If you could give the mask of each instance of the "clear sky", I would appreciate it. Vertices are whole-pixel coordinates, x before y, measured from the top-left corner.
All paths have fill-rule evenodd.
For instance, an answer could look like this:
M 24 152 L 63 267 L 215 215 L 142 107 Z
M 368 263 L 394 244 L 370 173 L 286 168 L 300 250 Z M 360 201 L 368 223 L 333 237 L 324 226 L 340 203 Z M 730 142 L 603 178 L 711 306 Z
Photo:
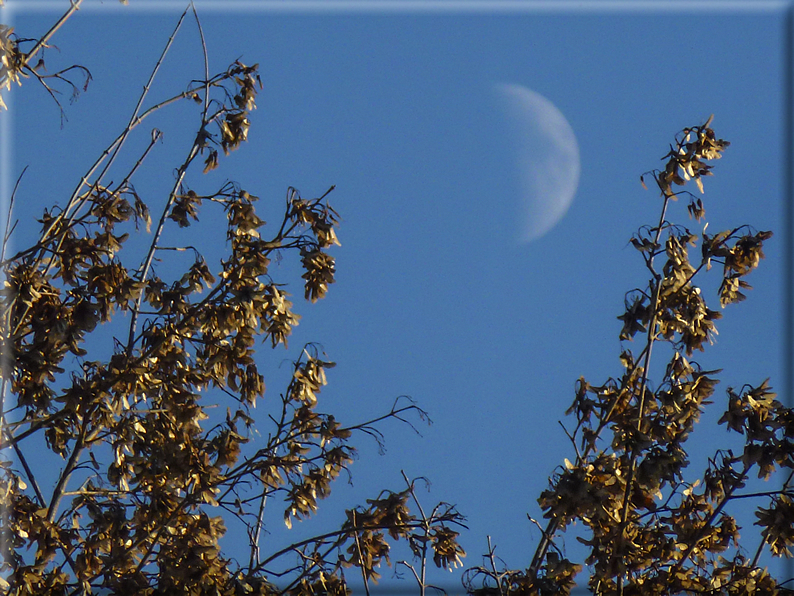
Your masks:
M 636 228 L 658 219 L 659 196 L 640 185 L 639 174 L 659 166 L 676 132 L 714 116 L 713 129 L 732 144 L 705 183 L 704 203 L 710 233 L 744 224 L 776 232 L 765 248 L 767 259 L 748 279 L 754 287 L 745 303 L 726 308 L 715 346 L 694 357 L 705 369 L 724 368 L 713 405 L 690 442 L 702 453 L 692 457 L 691 479 L 702 473 L 702 461 L 718 447 L 736 445 L 716 422 L 725 405 L 725 388 L 771 379 L 771 385 L 783 393 L 784 233 L 783 183 L 783 3 L 761 2 L 634 2 L 364 2 L 197 2 L 214 73 L 235 60 L 259 64 L 263 82 L 247 143 L 202 180 L 197 172 L 188 183 L 208 189 L 231 178 L 262 199 L 258 208 L 274 221 L 290 184 L 311 198 L 336 185 L 330 202 L 342 216 L 337 281 L 323 302 L 304 304 L 300 286 L 293 286 L 296 309 L 303 317 L 286 351 L 261 350 L 270 392 L 286 386 L 285 359 L 296 358 L 303 342 L 318 341 L 338 366 L 330 372 L 324 408 L 346 422 L 360 421 L 387 411 L 397 396 L 412 395 L 434 420 L 419 436 L 397 423 L 386 426 L 387 454 L 362 437 L 351 487 L 340 481 L 318 517 L 285 536 L 275 510 L 269 528 L 276 543 L 342 523 L 343 508 L 375 496 L 380 488 L 402 489 L 401 471 L 432 480 L 425 502 L 452 501 L 469 520 L 462 538 L 467 566 L 479 564 L 489 534 L 499 554 L 512 568 L 527 566 L 540 534 L 525 517 L 541 518 L 536 499 L 556 465 L 575 456 L 558 422 L 574 398 L 574 383 L 581 375 L 596 385 L 620 373 L 619 316 L 626 291 L 647 284 L 642 258 L 627 242 Z M 0 115 L 4 139 L 3 199 L 23 167 L 30 166 L 19 192 L 20 243 L 38 228 L 33 219 L 47 203 L 65 200 L 83 171 L 122 129 L 144 83 L 186 2 L 130 0 L 129 7 L 91 1 L 56 34 L 46 64 L 82 63 L 95 77 L 87 92 L 65 110 L 68 120 L 60 130 L 57 106 L 31 81 L 11 93 L 10 112 Z M 565 116 L 575 135 L 581 161 L 579 183 L 567 214 L 542 238 L 521 243 L 525 200 L 516 116 L 505 110 L 496 87 L 515 84 L 543 96 Z M 156 213 L 177 159 L 192 139 L 179 126 L 193 125 L 191 108 L 176 107 L 144 128 L 141 144 L 155 125 L 166 133 L 152 164 L 133 183 Z M 179 91 L 204 72 L 195 24 L 187 20 L 152 92 L 153 101 Z M 23 36 L 41 36 L 69 3 L 8 0 L 0 16 Z M 699 234 L 701 226 L 687 218 L 684 200 L 669 215 Z M 720 308 L 713 286 L 705 285 L 712 308 Z

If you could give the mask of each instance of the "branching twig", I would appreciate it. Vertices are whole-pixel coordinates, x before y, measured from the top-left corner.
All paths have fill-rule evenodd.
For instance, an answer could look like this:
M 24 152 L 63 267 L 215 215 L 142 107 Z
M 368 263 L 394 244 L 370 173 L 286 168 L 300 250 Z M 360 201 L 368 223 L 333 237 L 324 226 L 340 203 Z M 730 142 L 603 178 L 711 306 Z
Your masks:
M 52 37 L 72 15 L 75 11 L 79 10 L 82 0 L 70 0 L 71 6 L 45 34 L 39 39 L 31 50 L 23 56 L 21 67 L 27 66 L 30 61 L 47 43 Z

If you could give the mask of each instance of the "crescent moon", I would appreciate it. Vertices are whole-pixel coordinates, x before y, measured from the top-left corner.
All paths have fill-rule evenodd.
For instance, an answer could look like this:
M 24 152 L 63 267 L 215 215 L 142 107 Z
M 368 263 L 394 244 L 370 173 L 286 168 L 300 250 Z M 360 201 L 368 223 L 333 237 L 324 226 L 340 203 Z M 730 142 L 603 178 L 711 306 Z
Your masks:
M 541 95 L 525 87 L 515 84 L 498 84 L 494 86 L 510 125 L 510 132 L 515 148 L 522 197 L 519 207 L 519 243 L 524 244 L 542 237 L 558 223 L 569 209 L 578 187 L 581 167 L 579 149 L 575 134 L 567 119 L 554 104 Z

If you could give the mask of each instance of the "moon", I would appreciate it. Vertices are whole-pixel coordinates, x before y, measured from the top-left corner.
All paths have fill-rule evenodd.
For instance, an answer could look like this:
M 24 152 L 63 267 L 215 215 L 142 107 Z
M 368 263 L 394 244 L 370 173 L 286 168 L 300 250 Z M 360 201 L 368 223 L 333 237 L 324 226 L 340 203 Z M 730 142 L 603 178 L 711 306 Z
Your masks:
M 518 223 L 519 231 L 518 244 L 524 244 L 541 238 L 561 220 L 570 207 L 578 186 L 581 167 L 579 149 L 575 134 L 567 119 L 554 104 L 541 95 L 523 86 L 515 84 L 496 84 L 494 88 L 499 98 L 501 106 L 507 118 L 514 147 L 516 151 L 516 164 L 518 168 L 520 195 Z

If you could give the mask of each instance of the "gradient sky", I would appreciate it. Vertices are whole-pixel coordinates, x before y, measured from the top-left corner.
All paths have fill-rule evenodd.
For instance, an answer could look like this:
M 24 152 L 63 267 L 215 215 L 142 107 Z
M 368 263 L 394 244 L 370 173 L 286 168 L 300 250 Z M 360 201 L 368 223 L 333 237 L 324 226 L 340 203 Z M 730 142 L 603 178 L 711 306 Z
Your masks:
M 575 456 L 558 422 L 573 399 L 574 382 L 582 375 L 596 385 L 621 372 L 619 332 L 624 293 L 647 283 L 642 259 L 627 241 L 639 226 L 658 219 L 659 196 L 639 185 L 639 175 L 658 166 L 679 129 L 703 123 L 713 112 L 715 132 L 732 144 L 705 183 L 706 216 L 710 233 L 747 223 L 776 233 L 765 248 L 767 259 L 748 279 L 754 287 L 745 303 L 726 308 L 715 346 L 694 357 L 705 369 L 724 368 L 715 401 L 692 438 L 691 480 L 702 473 L 702 461 L 717 448 L 737 445 L 716 422 L 726 402 L 724 389 L 771 378 L 771 386 L 783 392 L 785 214 L 783 198 L 783 2 L 633 2 L 363 2 L 197 2 L 213 73 L 233 62 L 259 63 L 263 83 L 247 144 L 221 161 L 221 168 L 203 179 L 198 172 L 189 178 L 192 188 L 208 189 L 231 178 L 262 199 L 258 208 L 275 221 L 289 185 L 314 198 L 335 183 L 330 202 L 342 216 L 337 281 L 324 301 L 308 305 L 294 284 L 295 308 L 303 317 L 286 350 L 260 352 L 272 396 L 284 388 L 289 372 L 283 361 L 297 357 L 302 343 L 317 341 L 338 365 L 329 375 L 324 408 L 346 422 L 360 421 L 388 411 L 397 395 L 412 395 L 434 420 L 419 436 L 395 422 L 385 427 L 387 454 L 362 436 L 351 487 L 340 481 L 315 522 L 304 522 L 286 535 L 275 507 L 268 527 L 276 544 L 340 524 L 344 508 L 376 496 L 380 488 L 402 489 L 401 471 L 433 482 L 424 504 L 445 500 L 457 504 L 471 528 L 462 537 L 467 566 L 479 564 L 489 534 L 508 566 L 526 567 L 540 534 L 525 517 L 541 518 L 536 499 L 556 465 Z M 186 2 L 130 0 L 129 7 L 90 1 L 56 36 L 45 58 L 48 65 L 84 64 L 95 80 L 75 104 L 64 103 L 68 120 L 61 130 L 57 106 L 31 81 L 10 93 L 10 112 L 0 115 L 4 141 L 3 200 L 24 166 L 30 166 L 19 192 L 19 243 L 38 229 L 33 220 L 50 201 L 65 201 L 80 175 L 121 129 Z M 540 240 L 520 244 L 522 192 L 511 122 L 493 88 L 498 84 L 521 85 L 545 97 L 565 115 L 576 136 L 581 157 L 580 183 L 569 212 Z M 165 141 L 134 187 L 157 213 L 174 165 L 193 138 L 179 127 L 194 125 L 193 109 L 183 106 L 166 112 L 139 132 L 144 143 L 152 126 L 164 129 Z M 187 20 L 149 97 L 161 100 L 203 75 L 196 24 Z M 0 16 L 23 36 L 41 36 L 69 3 L 8 0 Z M 670 216 L 699 234 L 701 226 L 687 218 L 684 200 L 674 204 Z M 715 309 L 717 280 L 703 286 Z M 296 270 L 287 263 L 272 272 L 276 280 Z M 748 551 L 758 544 L 751 528 L 744 529 Z

